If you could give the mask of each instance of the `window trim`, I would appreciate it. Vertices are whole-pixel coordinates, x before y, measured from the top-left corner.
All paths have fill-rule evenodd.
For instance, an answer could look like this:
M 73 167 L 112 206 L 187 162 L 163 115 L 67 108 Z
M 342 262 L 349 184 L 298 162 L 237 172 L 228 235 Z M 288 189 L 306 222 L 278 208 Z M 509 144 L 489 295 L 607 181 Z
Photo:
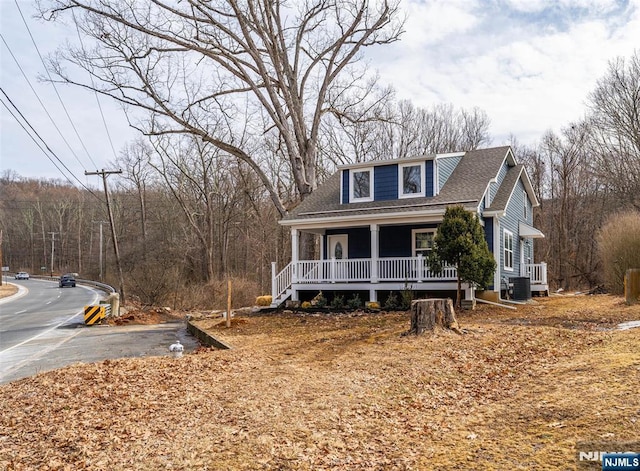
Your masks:
M 366 202 L 374 200 L 374 172 L 373 167 L 365 167 L 367 168 L 352 169 L 350 172 L 350 176 L 349 180 L 350 186 L 349 191 L 350 195 L 350 202 Z M 363 197 L 357 198 L 354 196 L 355 182 L 355 173 L 369 173 L 369 197 Z
M 528 221 L 528 196 L 526 190 L 523 190 L 523 212 L 524 220 L 527 221 Z
M 398 196 L 400 199 L 405 198 L 409 198 L 424 197 L 426 193 L 426 173 L 425 166 L 424 162 L 413 162 L 411 163 L 398 164 Z M 404 169 L 408 167 L 419 167 L 420 171 L 420 191 L 416 193 L 404 193 L 404 179 L 403 177 Z
M 507 229 L 503 229 L 503 267 L 505 271 L 514 271 L 514 261 L 515 263 L 514 254 L 514 234 Z M 510 240 L 510 249 L 507 248 L 507 241 L 508 237 Z M 509 267 L 508 263 L 509 260 L 511 262 Z
M 419 229 L 412 229 L 412 257 L 416 257 L 418 256 L 416 252 L 417 251 L 416 242 L 416 235 L 419 233 L 429 233 L 433 234 L 434 240 L 437 232 L 437 228 L 421 228 Z M 426 250 L 424 249 L 419 249 L 422 250 Z

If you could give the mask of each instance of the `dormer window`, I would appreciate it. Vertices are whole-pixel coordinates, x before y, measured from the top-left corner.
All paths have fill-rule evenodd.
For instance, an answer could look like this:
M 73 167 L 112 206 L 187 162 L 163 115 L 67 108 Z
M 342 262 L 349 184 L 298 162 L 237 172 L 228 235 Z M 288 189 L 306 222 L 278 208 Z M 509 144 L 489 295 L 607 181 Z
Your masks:
M 423 164 L 401 164 L 399 167 L 398 177 L 399 175 L 399 197 L 404 198 L 424 196 L 425 194 L 425 168 Z
M 373 168 L 368 168 L 366 169 L 359 169 L 351 171 L 351 202 L 373 201 Z

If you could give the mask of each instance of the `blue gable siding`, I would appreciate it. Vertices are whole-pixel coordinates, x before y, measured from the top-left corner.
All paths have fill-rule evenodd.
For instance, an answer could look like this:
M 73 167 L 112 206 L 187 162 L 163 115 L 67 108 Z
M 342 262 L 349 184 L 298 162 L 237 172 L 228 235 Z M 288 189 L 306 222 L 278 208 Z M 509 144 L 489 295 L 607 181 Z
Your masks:
M 344 170 L 342 173 L 342 204 L 348 204 L 349 202 L 349 179 L 350 173 L 349 175 L 349 170 Z
M 521 263 L 527 263 L 527 245 L 524 246 L 524 254 L 525 260 L 521 260 L 521 245 L 524 241 L 519 237 L 519 222 L 522 221 L 531 224 L 530 217 L 530 211 L 528 211 L 527 220 L 524 219 L 524 186 L 521 179 L 517 182 L 506 209 L 506 214 L 500 221 L 500 250 L 501 250 L 499 267 L 503 276 L 509 277 L 512 276 L 516 277 L 520 275 L 520 267 Z M 513 271 L 508 271 L 504 269 L 504 231 L 505 229 L 513 233 Z
M 385 165 L 383 166 L 378 166 L 374 167 L 374 200 L 377 201 L 397 199 L 398 197 L 398 165 Z
M 425 196 L 430 197 L 434 196 L 434 164 L 433 160 L 427 160 L 425 163 L 426 166 L 425 171 L 425 183 L 426 187 Z
M 373 200 L 377 201 L 394 200 L 399 198 L 400 191 L 399 186 L 399 165 L 395 163 L 390 165 L 373 165 Z M 434 196 L 434 164 L 433 160 L 428 160 L 423 163 L 425 172 L 425 196 L 430 197 Z M 341 187 L 342 193 L 341 204 L 348 204 L 350 200 L 350 169 L 343 169 L 342 174 Z
M 455 157 L 450 157 L 438 159 L 437 163 L 438 169 L 438 188 L 442 189 L 444 185 L 453 172 L 456 167 L 462 158 L 462 156 Z

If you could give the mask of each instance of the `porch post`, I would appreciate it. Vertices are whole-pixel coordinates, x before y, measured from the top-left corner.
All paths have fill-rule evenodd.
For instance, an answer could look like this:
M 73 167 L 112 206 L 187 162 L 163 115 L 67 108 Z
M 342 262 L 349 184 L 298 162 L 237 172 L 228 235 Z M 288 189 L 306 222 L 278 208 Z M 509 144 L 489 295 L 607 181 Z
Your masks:
M 370 224 L 371 248 L 371 252 L 370 256 L 371 262 L 370 283 L 378 283 L 378 259 L 379 255 L 378 242 L 378 224 Z M 370 290 L 374 292 L 373 297 L 375 298 L 375 290 Z M 375 299 L 369 299 L 372 301 L 375 301 Z
M 291 259 L 292 263 L 292 283 L 296 283 L 298 280 L 298 273 L 297 273 L 299 253 L 299 231 L 296 229 L 291 229 L 291 235 L 292 239 L 291 241 L 292 251 L 292 255 Z
M 276 262 L 272 262 L 271 265 L 272 271 L 271 269 L 272 277 L 271 283 L 272 289 L 272 301 L 274 301 L 274 303 L 277 296 L 275 282 L 277 274 L 276 271 Z
M 330 277 L 331 283 L 336 283 L 336 259 L 333 255 L 331 258 L 330 265 Z

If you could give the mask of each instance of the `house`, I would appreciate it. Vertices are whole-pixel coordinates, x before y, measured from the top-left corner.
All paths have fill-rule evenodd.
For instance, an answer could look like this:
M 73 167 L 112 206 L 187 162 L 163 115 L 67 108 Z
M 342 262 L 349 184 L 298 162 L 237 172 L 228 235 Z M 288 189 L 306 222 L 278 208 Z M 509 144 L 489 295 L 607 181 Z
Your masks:
M 470 151 L 344 165 L 312 194 L 279 222 L 291 228 L 292 261 L 278 273 L 274 263 L 272 267 L 272 298 L 274 307 L 289 298 L 295 301 L 309 299 L 319 292 L 361 292 L 368 300 L 383 303 L 390 292 L 400 292 L 408 288 L 417 293 L 440 293 L 456 290 L 456 268 L 445 269 L 438 277 L 431 274 L 425 261 L 433 245 L 433 239 L 448 205 L 460 205 L 478 215 L 497 265 L 492 286 L 477 295 L 473 286 L 465 285 L 465 299 L 472 299 L 476 296 L 495 301 L 508 294 L 507 287 L 516 285 L 527 290 L 525 300 L 534 292 L 548 293 L 546 263 L 535 263 L 533 245 L 535 239 L 545 236 L 532 225 L 532 209 L 539 204 L 524 166 L 518 164 L 511 148 L 507 146 Z M 318 260 L 301 260 L 299 256 L 299 237 L 305 231 L 319 236 L 320 256 Z

